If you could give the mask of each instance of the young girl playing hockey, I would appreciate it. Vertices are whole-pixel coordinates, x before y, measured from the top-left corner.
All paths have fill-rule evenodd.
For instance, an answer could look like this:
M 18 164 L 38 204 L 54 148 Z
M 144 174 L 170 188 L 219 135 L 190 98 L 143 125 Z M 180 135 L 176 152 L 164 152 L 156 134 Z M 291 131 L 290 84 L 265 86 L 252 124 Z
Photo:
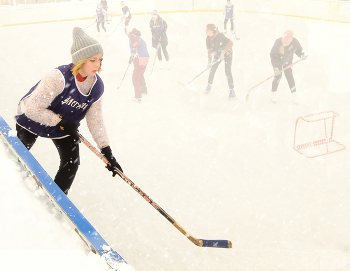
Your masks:
M 133 99 L 133 101 L 141 102 L 142 98 L 142 94 L 148 94 L 145 80 L 144 75 L 147 65 L 149 61 L 149 55 L 145 41 L 141 37 L 141 32 L 138 30 L 129 26 L 125 27 L 125 32 L 129 39 L 129 43 L 131 55 L 129 59 L 129 64 L 134 63 L 134 69 L 132 77 L 133 87 L 134 85 L 135 96 Z
M 103 52 L 102 46 L 97 41 L 86 34 L 81 28 L 75 27 L 73 31 L 73 43 L 71 47 L 72 63 L 60 66 L 50 72 L 40 81 L 21 99 L 17 110 L 16 121 L 17 136 L 29 151 L 38 137 L 50 138 L 57 148 L 60 158 L 59 168 L 54 180 L 62 191 L 67 194 L 73 182 L 80 163 L 79 150 L 79 140 L 78 129 L 81 120 L 86 117 L 87 125 L 98 147 L 110 163 L 106 168 L 116 176 L 115 168 L 122 170 L 112 153 L 102 115 L 102 97 L 104 90 L 104 85 L 100 77 L 97 73 L 101 71 L 101 67 Z
M 167 25 L 166 21 L 159 16 L 156 10 L 151 13 L 151 19 L 149 24 L 151 29 L 152 35 L 152 47 L 159 50 L 158 51 L 158 59 L 160 62 L 160 69 L 162 69 L 162 50 L 167 63 L 167 68 L 170 69 L 169 55 L 166 48 L 168 44 L 168 40 L 166 32 L 167 30 Z M 158 43 L 159 45 L 159 49 L 158 47 Z
M 235 99 L 236 95 L 234 91 L 234 87 L 232 73 L 231 69 L 232 63 L 232 56 L 233 52 L 232 50 L 233 42 L 229 39 L 223 34 L 219 32 L 218 28 L 213 24 L 208 24 L 206 28 L 206 33 L 207 37 L 206 40 L 206 44 L 208 52 L 208 69 L 210 69 L 210 72 L 208 80 L 208 85 L 203 93 L 207 94 L 210 92 L 213 82 L 215 73 L 221 61 L 225 61 L 225 72 L 227 80 L 229 87 L 229 94 L 228 99 L 230 100 Z

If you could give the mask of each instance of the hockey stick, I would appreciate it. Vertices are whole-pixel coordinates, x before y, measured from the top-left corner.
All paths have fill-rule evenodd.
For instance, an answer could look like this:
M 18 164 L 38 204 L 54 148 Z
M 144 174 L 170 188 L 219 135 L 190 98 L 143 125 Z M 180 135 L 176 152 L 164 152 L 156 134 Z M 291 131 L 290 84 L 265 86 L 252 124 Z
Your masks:
M 246 97 L 246 102 L 248 102 L 249 98 L 249 96 L 252 90 L 263 83 L 276 76 L 274 75 L 273 75 L 269 77 L 263 81 L 249 89 L 247 94 Z M 281 71 L 280 69 L 280 73 L 291 67 L 299 62 L 303 60 L 304 59 L 299 59 L 299 60 L 293 63 L 285 68 L 284 67 Z M 306 59 L 308 56 L 305 57 L 305 58 Z
M 123 77 L 120 84 L 117 88 L 118 89 L 120 89 L 121 86 L 126 74 L 129 67 L 131 63 L 128 63 L 128 65 Z
M 151 74 L 152 75 L 153 70 L 156 59 L 157 54 L 160 46 L 161 38 L 162 37 L 160 37 L 156 52 L 154 62 L 152 67 Z
M 122 20 L 119 22 L 119 23 L 111 33 L 108 37 L 109 37 L 113 34 L 120 24 L 121 24 Z
M 240 39 L 239 36 L 238 38 L 236 34 L 235 23 L 233 26 L 234 33 L 236 40 L 240 40 Z
M 115 169 L 116 173 L 128 184 L 139 194 L 149 203 L 160 213 L 176 228 L 190 240 L 191 242 L 200 247 L 228 248 L 232 248 L 232 242 L 228 240 L 214 240 L 198 239 L 189 234 L 185 229 L 181 226 L 168 214 L 155 202 L 134 183 L 120 171 L 116 167 Z M 81 141 L 106 164 L 110 165 L 109 161 L 93 146 L 79 133 L 78 133 Z
M 122 83 L 124 79 L 128 69 L 131 63 L 129 61 L 129 63 L 123 77 L 121 82 L 119 86 L 118 85 L 117 89 L 120 89 Z M 133 61 L 135 57 L 136 53 L 135 53 L 133 57 L 131 62 L 133 62 Z M 137 48 L 140 42 L 140 41 L 139 39 L 137 46 L 136 47 L 136 51 L 137 49 Z
M 184 87 L 186 86 L 193 81 L 202 74 L 209 69 L 207 68 L 204 70 L 196 76 L 191 80 L 185 84 L 183 82 L 179 81 L 177 81 L 178 83 Z M 210 67 L 214 66 L 216 64 L 221 61 L 219 57 L 214 63 L 210 65 Z
M 83 29 L 84 31 L 88 28 L 98 22 L 97 21 L 96 19 L 95 22 L 87 27 Z

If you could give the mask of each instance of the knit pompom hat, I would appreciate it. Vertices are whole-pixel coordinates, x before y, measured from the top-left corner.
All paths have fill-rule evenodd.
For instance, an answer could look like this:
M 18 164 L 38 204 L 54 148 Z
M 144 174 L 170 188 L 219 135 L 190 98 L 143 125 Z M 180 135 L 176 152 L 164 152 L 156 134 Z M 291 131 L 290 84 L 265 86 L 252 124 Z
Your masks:
M 99 42 L 88 35 L 80 28 L 76 26 L 73 30 L 73 43 L 71 47 L 72 62 L 75 64 L 82 60 L 87 59 L 98 54 L 102 54 L 103 56 L 103 49 Z
M 292 41 L 293 39 L 294 34 L 292 30 L 286 30 L 283 35 L 282 38 L 282 39 L 284 42 L 288 42 L 288 43 Z

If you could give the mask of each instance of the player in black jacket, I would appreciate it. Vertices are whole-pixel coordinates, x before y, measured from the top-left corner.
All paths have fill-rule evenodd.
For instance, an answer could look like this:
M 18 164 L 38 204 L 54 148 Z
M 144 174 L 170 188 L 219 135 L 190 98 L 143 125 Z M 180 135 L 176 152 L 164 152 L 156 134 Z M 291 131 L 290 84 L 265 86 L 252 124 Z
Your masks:
M 132 17 L 129 9 L 128 6 L 125 5 L 124 1 L 121 1 L 121 4 L 123 13 L 121 17 L 121 20 L 125 19 L 125 27 L 128 26 L 130 21 Z
M 210 72 L 208 81 L 208 85 L 204 92 L 206 94 L 210 92 L 212 86 L 215 73 L 220 63 L 224 60 L 225 64 L 225 72 L 227 79 L 229 87 L 229 100 L 236 98 L 233 81 L 232 73 L 231 69 L 232 63 L 232 56 L 233 52 L 232 50 L 233 42 L 229 39 L 223 34 L 219 32 L 218 28 L 213 24 L 208 24 L 206 28 L 206 32 L 207 36 L 206 40 L 206 44 L 208 52 L 208 69 L 210 69 Z M 213 58 L 213 63 L 211 62 Z
M 282 37 L 277 39 L 274 44 L 270 52 L 271 62 L 274 69 L 275 76 L 272 83 L 272 94 L 271 98 L 273 102 L 277 102 L 276 96 L 276 92 L 280 81 L 282 76 L 280 70 L 292 64 L 294 54 L 303 59 L 307 59 L 300 44 L 298 40 L 294 36 L 293 31 L 287 30 Z M 295 82 L 292 71 L 292 67 L 291 67 L 284 71 L 285 76 L 287 80 L 294 102 L 297 103 Z

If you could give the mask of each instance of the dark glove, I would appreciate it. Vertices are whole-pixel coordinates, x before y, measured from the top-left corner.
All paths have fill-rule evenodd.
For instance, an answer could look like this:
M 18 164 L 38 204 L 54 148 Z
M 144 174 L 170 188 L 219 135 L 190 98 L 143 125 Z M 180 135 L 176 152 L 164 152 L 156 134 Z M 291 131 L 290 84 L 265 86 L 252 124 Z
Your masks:
M 129 59 L 129 63 L 130 65 L 133 61 L 135 55 L 136 54 L 132 52 L 130 57 Z
M 56 126 L 57 126 L 68 135 L 72 136 L 73 140 L 79 143 L 80 141 L 79 139 L 78 128 L 76 124 L 63 117 L 60 116 L 61 120 Z
M 111 150 L 110 146 L 108 146 L 101 149 L 101 152 L 106 158 L 109 162 L 111 164 L 107 164 L 106 168 L 110 171 L 114 172 L 112 176 L 114 177 L 117 173 L 114 169 L 116 168 L 123 173 L 123 171 L 121 167 L 113 155 Z

